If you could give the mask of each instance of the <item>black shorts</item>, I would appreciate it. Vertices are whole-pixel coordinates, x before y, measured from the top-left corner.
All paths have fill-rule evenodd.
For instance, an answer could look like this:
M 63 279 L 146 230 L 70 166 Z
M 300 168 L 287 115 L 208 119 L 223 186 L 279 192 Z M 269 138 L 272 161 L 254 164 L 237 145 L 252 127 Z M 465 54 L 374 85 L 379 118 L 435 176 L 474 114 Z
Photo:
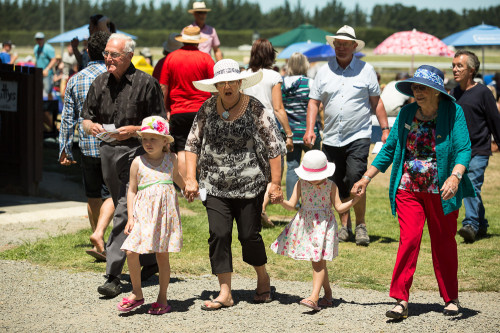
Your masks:
M 81 164 L 83 175 L 83 180 L 85 192 L 87 198 L 97 198 L 106 199 L 111 197 L 108 189 L 104 181 L 103 176 L 101 165 L 101 159 L 89 156 L 81 155 Z
M 329 146 L 323 143 L 322 151 L 326 154 L 328 161 L 335 163 L 336 167 L 334 175 L 330 179 L 335 182 L 339 190 L 339 196 L 342 200 L 348 198 L 353 185 L 360 180 L 362 176 L 366 171 L 370 145 L 370 139 L 359 139 L 341 147 Z
M 171 115 L 170 120 L 170 129 L 171 135 L 174 139 L 174 141 L 171 145 L 171 151 L 174 152 L 184 151 L 186 142 L 192 126 L 194 120 L 198 112 L 190 112 L 188 113 L 183 113 L 175 114 Z

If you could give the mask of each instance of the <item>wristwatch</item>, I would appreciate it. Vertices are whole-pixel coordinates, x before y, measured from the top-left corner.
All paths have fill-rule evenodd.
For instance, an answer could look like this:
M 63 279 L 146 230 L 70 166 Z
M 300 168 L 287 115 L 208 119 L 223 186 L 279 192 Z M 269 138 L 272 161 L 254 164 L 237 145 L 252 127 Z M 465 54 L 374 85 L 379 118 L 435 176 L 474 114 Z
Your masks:
M 456 171 L 457 172 L 453 172 L 452 175 L 454 175 L 459 181 L 460 182 L 462 178 L 462 174 L 460 172 Z

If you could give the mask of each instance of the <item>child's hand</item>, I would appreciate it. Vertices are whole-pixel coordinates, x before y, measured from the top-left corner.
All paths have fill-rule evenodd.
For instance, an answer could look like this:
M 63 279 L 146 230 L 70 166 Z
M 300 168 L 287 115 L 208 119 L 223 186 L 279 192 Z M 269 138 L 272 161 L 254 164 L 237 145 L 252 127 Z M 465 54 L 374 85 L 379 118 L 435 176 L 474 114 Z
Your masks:
M 131 232 L 135 223 L 135 219 L 134 217 L 130 217 L 124 229 L 124 233 L 127 235 L 129 235 Z

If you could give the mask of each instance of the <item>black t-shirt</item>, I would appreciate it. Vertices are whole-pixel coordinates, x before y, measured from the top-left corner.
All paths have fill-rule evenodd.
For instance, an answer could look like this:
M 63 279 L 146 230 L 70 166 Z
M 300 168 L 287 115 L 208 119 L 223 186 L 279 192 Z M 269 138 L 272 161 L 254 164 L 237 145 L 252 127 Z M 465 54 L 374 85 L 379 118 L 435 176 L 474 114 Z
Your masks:
M 449 93 L 456 98 L 456 103 L 463 108 L 470 136 L 472 152 L 471 156 L 480 155 L 491 155 L 491 135 L 493 134 L 496 142 L 500 142 L 500 115 L 492 92 L 483 84 L 477 83 L 475 86 L 463 92 L 458 85 Z

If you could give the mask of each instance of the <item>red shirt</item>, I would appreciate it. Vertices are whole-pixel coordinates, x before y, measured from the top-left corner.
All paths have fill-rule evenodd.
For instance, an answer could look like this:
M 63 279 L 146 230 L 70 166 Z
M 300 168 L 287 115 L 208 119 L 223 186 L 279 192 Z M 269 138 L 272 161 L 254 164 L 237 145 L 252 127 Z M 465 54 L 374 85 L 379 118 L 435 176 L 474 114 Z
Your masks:
M 171 114 L 197 112 L 201 106 L 211 95 L 211 93 L 201 91 L 195 88 L 192 83 L 194 81 L 213 78 L 214 74 L 213 72 L 214 62 L 211 57 L 207 54 L 198 50 L 197 46 L 189 45 L 184 45 L 183 47 L 169 54 L 164 63 L 159 81 L 161 85 L 168 85 L 168 98 L 170 105 Z

